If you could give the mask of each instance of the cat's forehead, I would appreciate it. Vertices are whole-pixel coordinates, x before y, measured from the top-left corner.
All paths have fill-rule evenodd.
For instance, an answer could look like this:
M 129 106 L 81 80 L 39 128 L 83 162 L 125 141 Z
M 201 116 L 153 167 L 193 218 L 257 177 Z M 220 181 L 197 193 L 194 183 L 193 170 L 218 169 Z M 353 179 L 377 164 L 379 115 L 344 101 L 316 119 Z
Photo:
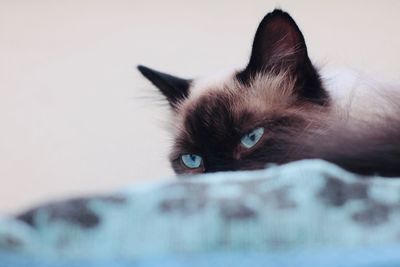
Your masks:
M 294 98 L 292 92 L 295 83 L 283 73 L 274 75 L 263 75 L 257 76 L 248 84 L 241 83 L 236 77 L 236 73 L 232 71 L 221 76 L 204 78 L 194 81 L 189 91 L 189 96 L 180 104 L 173 122 L 176 135 L 185 136 L 192 136 L 197 135 L 201 132 L 210 138 L 223 139 L 228 134 L 239 133 L 249 129 L 260 121 L 273 114 L 279 112 L 292 104 Z
M 244 84 L 237 79 L 237 71 L 233 70 L 230 70 L 221 72 L 216 75 L 208 76 L 193 80 L 189 90 L 189 94 L 187 98 L 181 102 L 177 111 L 178 115 L 185 117 L 188 112 L 192 112 L 196 109 L 212 109 L 217 112 L 218 107 L 223 103 L 222 107 L 231 112 L 240 112 L 244 110 L 253 110 L 264 111 L 279 108 L 283 108 L 292 104 L 295 99 L 293 94 L 295 85 L 295 81 L 285 73 L 281 73 L 268 75 L 256 75 L 248 84 Z

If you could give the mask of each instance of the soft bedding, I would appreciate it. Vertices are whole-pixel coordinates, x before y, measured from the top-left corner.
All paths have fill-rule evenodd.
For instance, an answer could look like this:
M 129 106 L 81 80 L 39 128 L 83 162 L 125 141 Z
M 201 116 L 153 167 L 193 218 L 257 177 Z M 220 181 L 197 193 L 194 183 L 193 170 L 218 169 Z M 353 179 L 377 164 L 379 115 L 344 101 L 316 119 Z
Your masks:
M 258 171 L 230 172 L 165 179 L 158 182 L 132 186 L 116 192 L 99 196 L 85 196 L 81 198 L 49 203 L 12 217 L 1 217 L 0 222 L 0 266 L 211 266 L 254 266 L 258 263 L 264 266 L 369 266 L 400 266 L 400 180 L 377 177 L 362 177 L 343 170 L 332 164 L 318 160 L 305 160 L 281 166 L 274 166 Z

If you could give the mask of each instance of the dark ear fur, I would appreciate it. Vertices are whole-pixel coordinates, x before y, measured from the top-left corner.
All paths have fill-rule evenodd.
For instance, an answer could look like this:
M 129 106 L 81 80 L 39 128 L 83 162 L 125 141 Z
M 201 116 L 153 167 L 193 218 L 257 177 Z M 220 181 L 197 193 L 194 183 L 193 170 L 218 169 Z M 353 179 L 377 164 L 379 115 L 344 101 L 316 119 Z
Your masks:
M 264 17 L 259 26 L 256 33 L 253 44 L 250 60 L 247 66 L 242 72 L 238 73 L 237 78 L 244 83 L 249 83 L 256 73 L 273 73 L 283 71 L 288 71 L 297 81 L 298 94 L 302 97 L 318 104 L 325 104 L 327 101 L 327 93 L 322 88 L 318 73 L 313 66 L 307 54 L 307 49 L 303 35 L 295 22 L 288 13 L 276 9 Z
M 180 78 L 164 73 L 157 71 L 141 65 L 140 64 L 137 68 L 144 76 L 154 84 L 167 99 L 171 107 L 175 109 L 178 102 L 187 98 L 189 91 L 188 91 L 190 84 L 190 80 Z

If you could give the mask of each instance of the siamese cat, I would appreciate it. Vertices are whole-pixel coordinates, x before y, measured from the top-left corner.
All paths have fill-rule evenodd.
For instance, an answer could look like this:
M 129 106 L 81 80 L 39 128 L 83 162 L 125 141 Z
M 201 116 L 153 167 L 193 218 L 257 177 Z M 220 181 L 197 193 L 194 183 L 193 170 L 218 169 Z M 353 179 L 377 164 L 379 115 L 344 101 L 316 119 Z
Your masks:
M 303 159 L 323 159 L 336 164 L 350 171 L 365 175 L 400 176 L 400 86 L 381 83 L 354 73 L 335 73 L 327 74 L 318 70 L 309 59 L 305 40 L 299 28 L 289 14 L 280 10 L 274 10 L 263 18 L 255 34 L 249 63 L 244 68 L 234 71 L 219 80 L 201 79 L 183 79 L 142 66 L 138 66 L 139 71 L 158 88 L 168 101 L 173 113 L 173 128 L 174 142 L 170 160 L 173 168 L 177 174 L 260 169 L 269 164 L 280 164 Z

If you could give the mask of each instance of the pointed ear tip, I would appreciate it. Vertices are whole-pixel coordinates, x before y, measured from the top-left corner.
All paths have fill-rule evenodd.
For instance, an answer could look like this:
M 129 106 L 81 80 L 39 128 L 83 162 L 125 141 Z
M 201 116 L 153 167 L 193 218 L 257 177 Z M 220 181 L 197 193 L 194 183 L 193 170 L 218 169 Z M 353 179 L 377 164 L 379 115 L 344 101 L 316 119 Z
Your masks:
M 267 13 L 264 19 L 281 18 L 288 19 L 292 21 L 293 21 L 293 19 L 288 12 L 285 11 L 279 8 L 275 8 L 272 12 Z
M 138 66 L 137 64 L 137 68 L 142 74 L 144 70 L 145 72 L 148 68 L 144 66 L 139 64 Z
M 154 74 L 154 70 L 151 69 L 145 66 L 141 65 L 137 65 L 137 68 L 140 73 L 147 78 L 149 78 L 150 75 Z
M 287 13 L 280 8 L 276 8 L 271 12 L 270 13 L 278 14 L 282 14 Z

